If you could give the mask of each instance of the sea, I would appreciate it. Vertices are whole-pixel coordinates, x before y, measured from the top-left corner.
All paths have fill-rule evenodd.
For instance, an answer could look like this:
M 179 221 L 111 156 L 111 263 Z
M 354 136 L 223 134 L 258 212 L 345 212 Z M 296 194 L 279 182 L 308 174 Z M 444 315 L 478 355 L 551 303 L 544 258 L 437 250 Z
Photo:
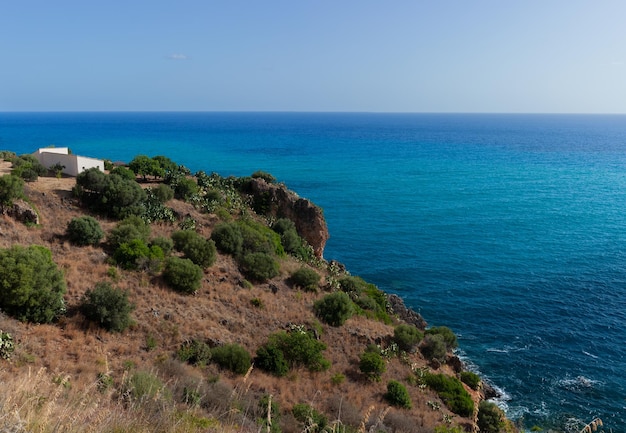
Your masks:
M 325 249 L 324 258 L 341 261 L 353 275 L 358 275 L 388 292 L 398 294 L 433 326 L 449 326 L 459 338 L 459 357 L 502 393 L 497 403 L 524 428 L 576 432 L 598 416 L 608 432 L 626 433 L 626 115 L 443 114 L 210 112 L 172 113 L 0 113 L 0 148 L 23 154 L 45 146 L 69 147 L 75 154 L 128 162 L 138 154 L 167 156 L 193 170 L 240 176 L 263 170 L 323 208 L 331 236 Z

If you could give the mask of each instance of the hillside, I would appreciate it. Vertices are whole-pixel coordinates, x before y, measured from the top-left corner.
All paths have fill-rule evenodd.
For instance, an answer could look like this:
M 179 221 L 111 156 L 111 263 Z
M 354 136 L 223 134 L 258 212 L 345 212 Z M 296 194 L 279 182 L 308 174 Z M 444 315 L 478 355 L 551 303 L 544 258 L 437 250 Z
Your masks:
M 89 209 L 72 191 L 77 179 L 42 176 L 24 186 L 26 200 L 38 212 L 39 224 L 26 225 L 5 214 L 0 217 L 0 248 L 7 249 L 15 245 L 41 245 L 51 251 L 53 260 L 62 271 L 68 289 L 64 295 L 67 312 L 48 325 L 22 322 L 0 312 L 0 329 L 12 335 L 16 347 L 9 361 L 0 359 L 0 431 L 193 432 L 322 431 L 322 414 L 326 420 L 325 431 L 442 432 L 470 431 L 476 428 L 475 416 L 483 394 L 463 384 L 477 408 L 471 416 L 456 415 L 423 378 L 432 372 L 458 378 L 461 369 L 457 358 L 448 353 L 442 362 L 427 358 L 420 346 L 408 351 L 394 350 L 394 328 L 403 322 L 391 310 L 391 322 L 368 312 L 366 304 L 340 326 L 328 326 L 315 313 L 314 303 L 339 288 L 336 283 L 350 274 L 314 256 L 305 262 L 289 254 L 277 256 L 279 274 L 264 282 L 251 283 L 235 256 L 218 251 L 215 262 L 203 270 L 200 287 L 193 295 L 176 292 L 165 281 L 160 267 L 148 266 L 128 270 L 115 261 L 106 237 L 94 246 L 75 246 L 65 234 L 71 219 L 90 214 L 108 236 L 119 225 L 119 219 Z M 191 342 L 202 342 L 213 348 L 236 343 L 253 356 L 278 331 L 289 333 L 307 331 L 326 346 L 323 355 L 330 363 L 329 368 L 318 372 L 296 364 L 281 378 L 254 365 L 241 375 L 209 361 L 193 365 L 181 359 L 180 349 Z M 237 221 L 245 216 L 265 225 L 271 212 L 260 214 L 223 205 L 211 211 L 198 205 L 197 199 L 171 199 L 165 203 L 176 219 L 150 223 L 150 238 L 169 238 L 189 222 L 200 236 L 209 240 L 217 224 Z M 111 332 L 86 319 L 80 307 L 86 293 L 102 281 L 126 291 L 133 306 L 131 326 L 121 332 Z M 385 370 L 376 381 L 368 377 L 359 369 L 359 361 L 369 344 L 383 349 Z M 396 380 L 406 387 L 412 404 L 410 409 L 391 405 L 385 395 L 389 381 Z M 321 278 L 316 290 L 303 290 L 293 285 L 290 276 L 303 266 L 314 270 Z M 155 188 L 162 179 L 136 177 L 142 188 Z M 243 203 L 258 203 L 255 198 L 242 192 Z M 2 175 L 11 171 L 11 162 L 2 162 Z M 268 395 L 276 407 L 268 417 Z M 307 404 L 305 416 L 298 415 L 301 404 Z M 267 189 L 260 196 L 267 199 Z

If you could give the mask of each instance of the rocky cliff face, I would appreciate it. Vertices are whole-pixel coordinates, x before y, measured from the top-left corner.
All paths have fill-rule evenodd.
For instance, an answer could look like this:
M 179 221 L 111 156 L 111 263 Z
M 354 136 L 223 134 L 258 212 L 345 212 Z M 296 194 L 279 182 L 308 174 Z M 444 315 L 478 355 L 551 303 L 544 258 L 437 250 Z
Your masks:
M 2 209 L 2 213 L 4 213 L 18 221 L 19 221 L 25 224 L 32 224 L 36 225 L 39 224 L 39 218 L 36 211 L 32 207 L 32 206 L 23 200 L 19 199 L 14 202 L 13 205 Z
M 324 218 L 322 209 L 314 205 L 311 201 L 302 198 L 282 185 L 268 183 L 262 178 L 253 178 L 250 182 L 250 191 L 264 214 L 278 218 L 287 218 L 293 221 L 300 236 L 306 240 L 313 248 L 316 256 L 322 259 L 325 245 L 329 237 L 328 229 Z

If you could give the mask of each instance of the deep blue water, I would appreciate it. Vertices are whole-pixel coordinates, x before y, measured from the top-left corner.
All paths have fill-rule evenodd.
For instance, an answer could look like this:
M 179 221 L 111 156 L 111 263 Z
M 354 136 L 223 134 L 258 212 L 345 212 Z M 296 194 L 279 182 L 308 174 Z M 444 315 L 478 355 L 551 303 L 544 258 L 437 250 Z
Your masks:
M 598 415 L 614 433 L 626 433 L 626 116 L 538 115 L 231 113 L 0 113 L 0 148 L 26 153 L 47 145 L 68 146 L 77 154 L 128 161 L 137 154 L 166 155 L 192 169 L 229 175 L 248 175 L 259 169 L 268 171 L 300 194 L 324 208 L 331 235 L 324 257 L 344 262 L 350 271 L 388 291 L 399 294 L 432 325 L 449 325 L 459 336 L 461 352 L 481 373 L 506 393 L 502 403 L 512 419 L 522 418 L 527 429 L 535 425 L 563 429 L 571 420 L 589 421 Z

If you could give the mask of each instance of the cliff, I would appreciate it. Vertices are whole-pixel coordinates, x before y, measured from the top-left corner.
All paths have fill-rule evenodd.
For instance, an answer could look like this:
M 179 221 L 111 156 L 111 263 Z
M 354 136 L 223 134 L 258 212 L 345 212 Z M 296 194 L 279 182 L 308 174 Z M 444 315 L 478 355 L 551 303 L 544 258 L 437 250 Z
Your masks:
M 0 360 L 0 408 L 10 408 L 0 420 L 0 429 L 12 431 L 89 431 L 236 432 L 278 431 L 295 433 L 318 430 L 307 421 L 314 415 L 335 431 L 350 432 L 373 431 L 419 433 L 432 432 L 438 426 L 475 431 L 476 413 L 469 416 L 455 414 L 435 391 L 424 385 L 423 374 L 430 373 L 458 377 L 463 365 L 449 352 L 438 362 L 430 361 L 418 347 L 405 353 L 393 347 L 395 326 L 408 322 L 423 330 L 427 325 L 421 316 L 406 307 L 398 296 L 388 296 L 389 316 L 371 314 L 368 297 L 354 298 L 360 305 L 342 326 L 329 326 L 315 315 L 315 303 L 337 288 L 337 281 L 351 275 L 338 264 L 321 260 L 328 233 L 321 209 L 284 187 L 253 179 L 250 190 L 269 204 L 267 216 L 292 218 L 300 234 L 314 247 L 318 259 L 306 264 L 293 257 L 279 257 L 279 274 L 263 283 L 250 282 L 233 256 L 218 253 L 215 263 L 202 272 L 200 288 L 192 295 L 177 293 L 168 286 L 157 263 L 146 263 L 135 271 L 117 265 L 105 239 L 94 246 L 77 247 L 67 239 L 67 226 L 73 218 L 91 214 L 109 237 L 120 221 L 89 212 L 71 192 L 76 180 L 41 177 L 24 188 L 28 202 L 37 212 L 40 223 L 24 225 L 8 215 L 0 216 L 0 249 L 18 245 L 41 245 L 50 250 L 67 283 L 66 313 L 52 324 L 27 324 L 0 313 L 0 330 L 11 333 L 16 348 L 10 360 Z M 278 377 L 255 365 L 244 375 L 236 374 L 209 360 L 195 365 L 181 361 L 180 349 L 190 342 L 204 342 L 212 348 L 235 344 L 254 356 L 276 333 L 305 332 L 316 337 L 330 366 L 324 371 L 312 371 L 300 365 L 292 366 L 286 376 Z M 134 307 L 131 326 L 120 333 L 106 331 L 84 316 L 80 307 L 86 293 L 102 281 L 126 291 Z M 238 212 L 209 212 L 189 202 L 173 199 L 166 203 L 180 218 L 172 222 L 152 222 L 150 239 L 169 238 L 184 224 L 195 223 L 195 231 L 208 240 L 217 224 L 238 219 Z M 384 370 L 376 380 L 369 379 L 360 369 L 360 356 L 372 347 L 384 354 Z M 412 404 L 410 409 L 391 405 L 385 396 L 388 382 L 396 380 L 405 385 Z M 292 283 L 293 274 L 304 266 L 322 278 L 314 290 L 303 290 Z M 465 386 L 477 406 L 483 395 Z M 296 408 L 309 407 L 309 416 L 300 419 Z M 367 284 L 366 291 L 377 297 L 378 291 Z M 153 181 L 141 186 L 154 189 L 159 182 Z

